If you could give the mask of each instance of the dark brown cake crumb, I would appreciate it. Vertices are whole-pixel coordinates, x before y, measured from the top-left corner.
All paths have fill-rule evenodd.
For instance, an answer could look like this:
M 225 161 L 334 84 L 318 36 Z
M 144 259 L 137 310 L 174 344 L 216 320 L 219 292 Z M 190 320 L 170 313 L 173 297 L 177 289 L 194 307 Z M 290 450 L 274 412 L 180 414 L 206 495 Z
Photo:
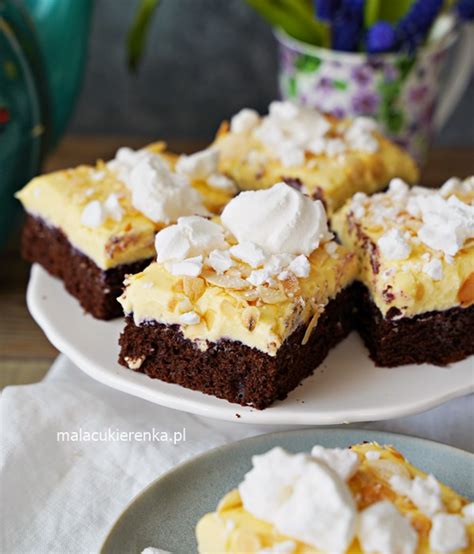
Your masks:
M 442 366 L 461 360 L 474 354 L 474 305 L 466 308 L 457 307 L 444 311 L 433 311 L 410 317 L 399 317 L 400 311 L 396 308 L 391 308 L 385 319 L 373 301 L 366 287 L 359 283 L 354 286 L 354 298 L 357 309 L 357 329 L 363 339 L 373 361 L 380 367 L 393 367 L 408 364 L 416 364 L 429 363 Z
M 109 320 L 123 315 L 123 310 L 117 300 L 123 289 L 123 282 L 126 275 L 140 272 L 150 263 L 151 259 L 142 260 L 131 264 L 125 264 L 106 270 L 102 270 L 89 258 L 73 247 L 69 242 L 66 236 L 60 229 L 50 226 L 39 218 L 27 215 L 22 235 L 22 256 L 31 263 L 40 263 L 50 274 L 63 280 L 66 290 L 78 300 L 85 311 L 91 314 L 98 319 Z
M 282 344 L 275 357 L 236 341 L 223 339 L 215 343 L 209 343 L 206 351 L 200 350 L 194 342 L 183 337 L 179 326 L 150 322 L 136 326 L 131 315 L 127 316 L 125 329 L 120 338 L 119 363 L 128 367 L 127 361 L 142 360 L 140 364 L 133 364 L 136 370 L 155 378 L 219 397 L 232 402 L 261 409 L 268 407 L 276 400 L 282 400 L 306 377 L 312 374 L 325 358 L 332 347 L 339 343 L 352 330 L 353 318 L 352 292 L 350 287 L 341 292 L 327 305 L 307 343 L 301 345 L 307 326 L 301 326 Z

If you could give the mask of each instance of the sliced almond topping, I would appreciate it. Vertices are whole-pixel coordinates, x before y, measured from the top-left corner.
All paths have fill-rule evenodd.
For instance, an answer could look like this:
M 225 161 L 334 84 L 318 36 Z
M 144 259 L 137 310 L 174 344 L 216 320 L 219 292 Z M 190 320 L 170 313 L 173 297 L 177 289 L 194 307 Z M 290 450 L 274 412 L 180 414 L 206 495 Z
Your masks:
M 283 302 L 287 300 L 286 294 L 280 289 L 276 289 L 262 286 L 263 287 L 258 287 L 258 293 L 262 301 L 267 304 L 275 304 Z
M 207 329 L 210 330 L 212 327 L 214 323 L 216 316 L 216 314 L 214 310 L 208 309 L 202 316 L 206 324 Z
M 257 323 L 260 317 L 260 311 L 256 307 L 250 306 L 243 310 L 241 318 L 244 325 L 251 333 L 255 328 Z
M 193 310 L 193 306 L 189 298 L 186 297 L 180 301 L 176 306 L 177 311 L 181 314 L 186 313 Z
M 205 283 L 203 279 L 196 277 L 185 276 L 183 279 L 183 286 L 184 294 L 189 298 L 191 302 L 195 302 L 201 297 L 204 292 L 205 288 Z
M 248 289 L 251 286 L 248 282 L 241 278 L 225 274 L 224 275 L 220 275 L 210 272 L 203 272 L 203 276 L 207 282 L 211 284 L 222 288 L 240 290 Z
M 169 300 L 168 305 L 168 309 L 173 313 L 178 303 L 178 299 L 175 297 L 173 297 Z
M 416 300 L 420 301 L 423 298 L 425 290 L 424 286 L 422 283 L 418 283 L 416 287 Z
M 259 299 L 260 297 L 258 290 L 255 288 L 250 288 L 252 289 L 242 291 L 240 294 L 246 302 L 253 302 Z
M 139 369 L 141 366 L 146 357 L 143 354 L 142 356 L 134 357 L 125 356 L 124 359 L 130 369 L 135 370 Z
M 474 272 L 472 272 L 463 283 L 460 288 L 458 292 L 458 298 L 462 306 L 466 307 L 474 303 Z
M 302 345 L 303 345 L 307 344 L 315 327 L 316 327 L 318 321 L 321 313 L 319 310 L 316 310 L 309 323 L 303 338 L 302 341 Z
M 184 292 L 183 279 L 178 279 L 172 286 L 172 291 L 175 292 Z
M 298 292 L 300 288 L 298 280 L 293 274 L 290 274 L 288 278 L 283 281 L 282 282 L 282 283 L 285 293 L 289 294 L 290 293 L 294 294 Z

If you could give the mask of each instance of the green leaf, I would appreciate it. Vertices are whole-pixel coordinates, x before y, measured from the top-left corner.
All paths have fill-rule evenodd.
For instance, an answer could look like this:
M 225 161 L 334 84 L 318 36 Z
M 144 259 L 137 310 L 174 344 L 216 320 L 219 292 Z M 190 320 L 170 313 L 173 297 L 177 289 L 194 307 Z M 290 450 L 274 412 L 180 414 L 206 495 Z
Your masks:
M 379 14 L 380 6 L 380 2 L 383 2 L 383 0 L 365 0 L 364 11 L 364 17 L 365 27 L 369 28 L 375 23 L 380 20 Z
M 393 24 L 400 20 L 408 11 L 415 0 L 380 0 L 379 5 L 378 16 L 378 20 L 382 20 L 387 21 Z
M 322 46 L 327 46 L 329 42 L 329 31 L 327 26 L 321 22 L 314 19 L 314 15 L 308 4 L 299 0 L 246 0 L 249 5 L 253 8 L 268 22 L 274 27 L 283 29 L 287 34 L 299 40 L 310 44 Z
M 149 29 L 153 14 L 158 6 L 160 0 L 140 0 L 140 2 L 136 12 L 134 20 L 127 37 L 127 49 L 128 63 L 129 67 L 132 71 L 136 71 L 143 54 Z

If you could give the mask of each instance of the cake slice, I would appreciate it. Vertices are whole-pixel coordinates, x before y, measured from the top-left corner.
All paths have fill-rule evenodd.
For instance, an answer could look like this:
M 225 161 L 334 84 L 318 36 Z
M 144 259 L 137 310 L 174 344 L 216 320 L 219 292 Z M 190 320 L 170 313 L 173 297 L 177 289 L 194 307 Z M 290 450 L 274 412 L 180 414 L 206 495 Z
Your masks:
M 234 183 L 217 170 L 218 152 L 205 151 L 189 156 L 177 156 L 164 151 L 165 143 L 156 143 L 142 150 L 134 151 L 128 148 L 120 148 L 115 158 L 106 164 L 100 161 L 94 166 L 85 165 L 35 178 L 16 195 L 28 213 L 22 240 L 22 254 L 28 261 L 39 263 L 53 275 L 62 279 L 67 290 L 78 299 L 85 310 L 100 319 L 109 319 L 123 314 L 116 300 L 121 293 L 125 274 L 139 272 L 148 265 L 154 254 L 154 237 L 157 231 L 174 222 L 182 215 L 219 213 L 222 208 L 235 193 Z
M 376 443 L 365 443 L 346 448 L 326 448 L 316 445 L 310 453 L 291 454 L 278 447 L 252 458 L 252 467 L 238 487 L 223 497 L 215 512 L 204 515 L 197 525 L 196 532 L 199 554 L 330 554 L 336 552 L 343 554 L 470 554 L 474 548 L 474 504 L 456 492 L 412 465 L 393 446 L 381 446 Z
M 242 193 L 231 201 L 223 211 L 221 220 L 210 221 L 201 217 L 182 217 L 176 224 L 158 233 L 156 239 L 157 260 L 142 272 L 129 277 L 120 300 L 126 315 L 126 327 L 120 339 L 120 363 L 149 376 L 214 395 L 229 401 L 262 409 L 278 399 L 282 399 L 321 363 L 330 349 L 349 333 L 352 322 L 351 285 L 357 270 L 356 257 L 331 239 L 323 206 L 281 182 L 268 190 Z
M 438 190 L 419 187 L 410 188 L 400 179 L 393 180 L 387 192 L 368 197 L 358 193 L 332 220 L 332 225 L 343 244 L 356 252 L 360 262 L 360 284 L 357 288 L 358 327 L 372 358 L 378 365 L 390 367 L 410 363 L 428 363 L 443 365 L 474 355 L 474 177 L 462 181 L 453 177 Z
M 379 133 L 374 121 L 365 117 L 341 120 L 291 103 L 274 101 L 270 104 L 268 115 L 261 117 L 254 110 L 244 109 L 232 118 L 230 124 L 223 123 L 212 146 L 221 153 L 220 169 L 233 178 L 241 189 L 266 188 L 279 181 L 284 181 L 316 199 L 323 200 L 329 215 L 357 192 L 374 193 L 385 188 L 392 177 L 400 177 L 410 183 L 416 183 L 418 176 L 416 164 L 408 154 Z

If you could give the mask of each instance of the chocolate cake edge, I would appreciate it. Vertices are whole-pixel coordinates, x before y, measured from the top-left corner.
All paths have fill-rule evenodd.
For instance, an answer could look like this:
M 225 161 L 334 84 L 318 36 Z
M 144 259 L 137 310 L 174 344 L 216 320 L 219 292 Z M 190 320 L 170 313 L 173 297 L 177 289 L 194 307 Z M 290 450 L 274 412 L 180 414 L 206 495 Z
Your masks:
M 152 321 L 136 326 L 132 315 L 126 316 L 126 325 L 119 341 L 121 348 L 119 356 L 120 364 L 158 379 L 225 399 L 230 402 L 262 409 L 271 405 L 274 401 L 283 399 L 305 378 L 312 374 L 323 361 L 331 349 L 350 333 L 354 319 L 351 286 L 349 286 L 328 303 L 307 343 L 303 346 L 302 342 L 307 326 L 303 324 L 287 338 L 274 357 L 255 348 L 227 339 L 208 344 L 207 350 L 199 349 L 196 343 L 184 337 L 178 325 L 167 325 Z
M 38 263 L 43 267 L 53 276 L 62 280 L 67 291 L 78 300 L 83 309 L 98 319 L 107 320 L 123 316 L 123 311 L 117 300 L 123 290 L 123 282 L 126 275 L 140 272 L 150 263 L 151 259 L 142 260 L 133 263 L 120 265 L 110 269 L 104 270 L 99 267 L 87 256 L 76 249 L 69 241 L 66 235 L 58 228 L 50 225 L 40 218 L 27 213 L 22 233 L 21 252 L 24 259 L 31 263 Z
M 394 367 L 403 365 L 428 363 L 440 366 L 444 366 L 466 358 L 474 353 L 474 305 L 467 307 L 456 307 L 443 311 L 432 311 L 409 317 L 400 317 L 396 311 L 389 312 L 389 317 L 385 317 L 373 301 L 367 287 L 361 283 L 356 283 L 353 288 L 355 305 L 357 312 L 356 327 L 364 342 L 371 358 L 378 367 Z

